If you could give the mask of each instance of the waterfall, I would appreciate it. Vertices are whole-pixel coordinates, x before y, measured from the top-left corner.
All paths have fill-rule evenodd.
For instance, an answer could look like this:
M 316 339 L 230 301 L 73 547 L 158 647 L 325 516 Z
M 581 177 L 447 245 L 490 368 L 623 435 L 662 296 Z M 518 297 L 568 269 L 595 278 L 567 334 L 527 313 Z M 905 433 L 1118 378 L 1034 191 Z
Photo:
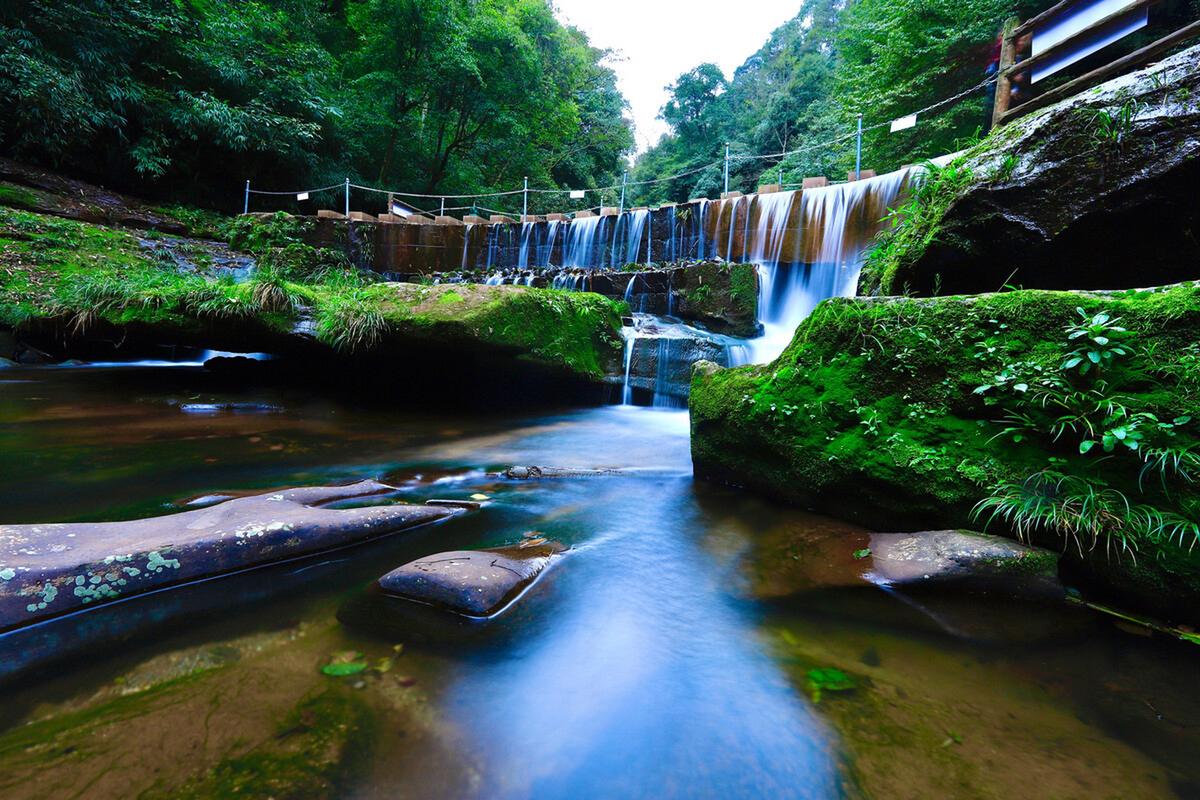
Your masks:
M 650 216 L 649 210 L 641 209 L 622 214 L 619 218 L 617 233 L 613 238 L 612 257 L 609 264 L 616 269 L 627 264 L 639 262 L 641 253 L 641 244 Z
M 705 229 L 709 211 L 710 201 L 706 199 L 700 200 L 695 228 L 696 257 L 702 260 L 708 257 L 708 255 L 705 244 L 706 240 Z
M 630 382 L 630 376 L 634 347 L 636 339 L 636 326 L 623 326 L 620 333 L 625 340 L 624 367 L 624 379 L 622 397 L 622 405 L 632 405 L 632 388 Z
M 572 220 L 567 231 L 564 249 L 564 266 L 593 269 L 602 266 L 603 256 L 603 249 L 597 249 L 598 240 L 603 241 L 602 229 L 608 217 L 585 217 Z
M 759 266 L 759 318 L 765 334 L 752 342 L 754 362 L 760 363 L 772 360 L 784 350 L 800 322 L 825 298 L 854 296 L 864 255 L 885 223 L 884 218 L 921 168 L 906 168 L 880 176 L 848 183 L 804 190 L 757 195 L 745 214 L 744 259 Z M 734 218 L 730 218 L 730 240 L 732 249 Z M 751 216 L 757 216 L 757 224 L 751 227 Z
M 463 235 L 463 242 L 460 268 L 465 271 L 474 267 L 468 262 L 469 245 L 471 238 L 471 233 L 475 223 L 466 223 Z
M 537 266 L 549 266 L 553 259 L 553 252 L 559 231 L 563 224 L 560 220 L 554 220 L 546 223 L 544 241 L 537 247 Z
M 526 268 L 530 267 L 529 258 L 531 243 L 534 249 L 535 257 L 539 256 L 536 243 L 536 224 L 532 222 L 523 222 L 521 226 L 520 241 L 517 266 L 520 268 Z M 536 266 L 542 266 L 543 264 L 540 260 Z

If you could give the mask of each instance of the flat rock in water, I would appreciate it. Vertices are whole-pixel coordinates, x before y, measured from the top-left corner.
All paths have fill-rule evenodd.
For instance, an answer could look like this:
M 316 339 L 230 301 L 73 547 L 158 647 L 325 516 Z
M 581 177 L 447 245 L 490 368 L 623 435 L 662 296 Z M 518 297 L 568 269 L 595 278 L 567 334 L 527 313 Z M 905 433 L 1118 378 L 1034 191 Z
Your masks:
M 337 510 L 320 507 L 334 501 L 375 496 L 392 488 L 369 480 L 345 486 L 295 488 L 229 500 L 212 506 L 168 516 L 122 522 L 0 525 L 0 632 L 72 611 L 165 587 L 341 548 L 464 512 L 460 509 L 427 506 L 395 505 Z
M 384 594 L 436 606 L 469 617 L 490 617 L 501 610 L 535 580 L 563 548 L 556 543 L 541 543 L 487 550 L 441 552 L 406 564 L 381 577 L 377 584 Z
M 616 476 L 626 474 L 626 470 L 616 469 L 568 468 L 536 466 L 513 466 L 497 474 L 501 477 L 514 480 L 531 480 L 561 478 Z
M 870 541 L 873 573 L 890 584 L 907 584 L 929 581 L 949 581 L 973 578 L 1014 578 L 1040 580 L 1057 583 L 1057 555 L 1049 551 L 1025 545 L 1007 538 L 960 530 L 944 530 L 927 532 L 871 534 Z

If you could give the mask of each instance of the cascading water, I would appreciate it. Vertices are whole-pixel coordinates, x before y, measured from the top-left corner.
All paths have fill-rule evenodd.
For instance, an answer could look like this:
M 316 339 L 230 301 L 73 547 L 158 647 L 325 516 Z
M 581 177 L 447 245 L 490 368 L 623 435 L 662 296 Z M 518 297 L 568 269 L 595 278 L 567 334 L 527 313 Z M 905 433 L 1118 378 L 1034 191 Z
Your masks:
M 573 220 L 568 228 L 564 251 L 564 266 L 579 268 L 596 268 L 602 265 L 602 250 L 596 250 L 599 244 L 602 248 L 603 237 L 602 230 L 610 217 L 584 217 Z
M 520 268 L 527 268 L 530 266 L 529 259 L 531 247 L 533 248 L 535 255 L 535 259 L 539 255 L 536 240 L 536 232 L 537 226 L 531 222 L 523 222 L 521 227 L 519 248 L 517 266 Z M 538 265 L 542 265 L 540 261 Z
M 755 196 L 753 207 L 745 209 L 744 259 L 757 265 L 760 279 L 759 316 L 765 334 L 752 342 L 754 362 L 760 363 L 772 360 L 787 346 L 798 324 L 823 300 L 830 297 L 852 297 L 856 292 L 863 256 L 885 223 L 885 216 L 917 173 L 910 167 L 884 175 L 839 185 Z M 751 216 L 757 216 L 757 224 L 751 229 Z

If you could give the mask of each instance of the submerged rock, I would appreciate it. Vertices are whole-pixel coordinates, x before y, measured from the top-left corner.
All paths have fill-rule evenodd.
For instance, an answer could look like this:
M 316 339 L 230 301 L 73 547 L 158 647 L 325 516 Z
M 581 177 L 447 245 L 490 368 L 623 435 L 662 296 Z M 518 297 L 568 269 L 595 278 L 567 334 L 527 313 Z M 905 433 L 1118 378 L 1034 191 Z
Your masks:
M 1050 551 L 1029 546 L 1006 538 L 963 530 L 945 530 L 914 533 L 893 533 L 871 534 L 870 551 L 873 572 L 880 578 L 892 584 L 969 581 L 976 578 L 1006 578 L 1058 588 L 1057 566 L 1058 556 Z
M 461 513 L 460 509 L 425 506 L 396 505 L 335 510 L 321 507 L 336 501 L 370 497 L 388 492 L 392 488 L 369 480 L 345 486 L 295 488 L 230 500 L 208 507 L 163 517 L 117 522 L 19 525 L 0 526 L 0 632 L 76 610 L 159 589 L 344 547 Z
M 410 562 L 379 578 L 378 585 L 384 594 L 435 606 L 466 617 L 485 618 L 498 614 L 537 579 L 563 549 L 558 543 L 544 542 L 489 550 L 443 552 Z
M 615 476 L 627 474 L 627 471 L 618 469 L 559 468 L 555 467 L 527 466 L 512 466 L 497 475 L 511 480 L 531 480 L 565 478 Z

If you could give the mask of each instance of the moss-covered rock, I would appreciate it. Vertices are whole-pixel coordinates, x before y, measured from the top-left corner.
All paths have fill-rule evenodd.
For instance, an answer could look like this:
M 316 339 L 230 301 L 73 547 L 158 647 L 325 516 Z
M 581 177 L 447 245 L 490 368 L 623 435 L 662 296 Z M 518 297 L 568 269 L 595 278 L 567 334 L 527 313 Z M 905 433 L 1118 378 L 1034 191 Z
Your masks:
M 672 271 L 671 291 L 674 299 L 672 313 L 684 319 L 696 321 L 708 329 L 733 336 L 750 337 L 757 335 L 761 329 L 758 320 L 758 276 L 754 264 L 736 264 L 714 261 L 705 261 Z
M 228 275 L 181 270 L 128 231 L 0 207 L 0 324 L 37 338 L 62 357 L 90 354 L 95 348 L 119 341 L 132 353 L 149 343 L 190 345 L 222 350 L 275 352 L 342 362 L 349 356 L 396 360 L 415 366 L 435 358 L 466 370 L 474 364 L 526 365 L 570 380 L 596 384 L 620 369 L 620 305 L 600 296 L 512 286 L 429 286 L 373 282 L 373 275 L 354 270 L 338 254 L 294 241 L 303 234 L 288 217 L 255 229 L 262 266 L 248 282 L 237 283 Z
M 1115 289 L 1141 287 L 1200 277 L 1200 204 L 1196 201 L 1200 172 L 1200 50 L 1198 46 L 1003 126 L 944 170 L 938 170 L 901 210 L 902 223 L 884 235 L 881 245 L 869 259 L 860 279 L 861 294 L 894 294 L 908 291 L 925 294 L 997 291 L 1008 284 L 1029 288 Z
M 788 349 L 772 364 L 723 370 L 703 366 L 694 373 L 691 396 L 693 461 L 698 476 L 757 489 L 793 503 L 889 529 L 967 526 L 977 521 L 971 510 L 1001 484 L 1021 481 L 1048 468 L 1065 470 L 1081 458 L 1091 479 L 1135 498 L 1152 489 L 1142 481 L 1141 460 L 1128 451 L 1080 456 L 1080 441 L 1067 434 L 1059 440 L 1010 432 L 1012 410 L 977 391 L 1013 365 L 1040 375 L 1058 371 L 1064 360 L 1065 327 L 1079 319 L 1077 309 L 1116 316 L 1133 332 L 1131 363 L 1119 386 L 1122 403 L 1157 415 L 1159 421 L 1186 420 L 1163 434 L 1180 450 L 1200 441 L 1195 423 L 1186 418 L 1200 405 L 1200 354 L 1195 339 L 1200 326 L 1200 285 L 1186 284 L 1166 289 L 1102 294 L 1037 291 L 932 299 L 827 300 L 801 325 Z M 1072 542 L 1074 565 L 1133 600 L 1180 615 L 1196 616 L 1181 598 L 1200 594 L 1200 552 L 1192 553 L 1186 533 L 1181 546 L 1164 536 L 1134 541 L 1138 555 L 1107 553 L 1104 540 L 1082 558 Z M 1197 516 L 1185 494 L 1169 500 L 1185 515 Z M 1063 537 L 1051 534 L 1049 540 L 1062 547 Z

